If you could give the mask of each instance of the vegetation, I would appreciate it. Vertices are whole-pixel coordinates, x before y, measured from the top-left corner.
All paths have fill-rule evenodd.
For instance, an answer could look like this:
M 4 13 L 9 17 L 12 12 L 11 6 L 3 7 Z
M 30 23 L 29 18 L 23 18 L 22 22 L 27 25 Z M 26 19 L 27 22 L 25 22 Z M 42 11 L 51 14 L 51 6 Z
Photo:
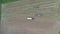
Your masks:
M 3 3 L 7 3 L 15 1 L 18 1 L 16 0 L 0 0 L 2 4 Z

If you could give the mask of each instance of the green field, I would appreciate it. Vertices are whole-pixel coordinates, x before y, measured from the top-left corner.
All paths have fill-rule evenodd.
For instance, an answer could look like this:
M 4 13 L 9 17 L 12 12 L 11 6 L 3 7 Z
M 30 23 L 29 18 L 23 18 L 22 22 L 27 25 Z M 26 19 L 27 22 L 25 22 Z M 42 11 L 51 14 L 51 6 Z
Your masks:
M 3 3 L 7 3 L 16 1 L 18 0 L 0 0 L 2 4 Z
M 60 30 L 59 33 L 60 34 Z

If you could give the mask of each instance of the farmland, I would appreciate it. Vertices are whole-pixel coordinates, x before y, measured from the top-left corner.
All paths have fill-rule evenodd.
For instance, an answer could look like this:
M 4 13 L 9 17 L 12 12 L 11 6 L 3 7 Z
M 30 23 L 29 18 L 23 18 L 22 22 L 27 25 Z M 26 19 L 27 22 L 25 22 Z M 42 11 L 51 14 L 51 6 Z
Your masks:
M 58 34 L 58 32 L 60 25 L 59 27 L 60 23 L 60 22 L 58 23 L 57 23 L 59 19 L 59 9 L 58 11 L 59 7 L 59 3 L 58 2 L 53 0 L 54 1 L 50 0 L 46 1 L 48 0 L 45 1 L 41 0 L 20 0 L 15 2 L 10 3 L 2 4 L 2 17 L 1 15 L 2 19 L 2 23 L 1 21 L 2 27 L 2 32 L 6 34 L 18 34 L 16 33 L 21 34 Z M 28 17 L 33 17 L 34 19 L 29 22 L 29 21 L 25 19 Z M 43 16 L 36 16 L 36 14 L 38 14 L 39 13 L 43 14 Z

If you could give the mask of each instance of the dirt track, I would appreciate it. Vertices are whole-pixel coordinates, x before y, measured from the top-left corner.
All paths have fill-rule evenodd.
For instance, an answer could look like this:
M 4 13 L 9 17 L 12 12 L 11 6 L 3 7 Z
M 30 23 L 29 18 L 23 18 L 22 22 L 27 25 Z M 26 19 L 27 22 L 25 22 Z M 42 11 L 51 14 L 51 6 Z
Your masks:
M 42 3 L 38 2 L 40 3 L 36 2 L 37 3 L 33 2 L 27 2 L 23 3 L 23 0 L 21 4 L 21 1 L 19 1 L 17 2 L 10 4 L 2 4 L 5 6 L 2 6 L 2 15 L 3 13 L 2 18 L 2 31 L 6 31 L 3 33 L 8 34 L 57 34 L 57 32 L 58 26 L 55 18 L 56 18 L 57 13 L 56 9 L 57 11 L 56 7 L 57 9 L 56 5 L 57 7 L 56 3 L 52 2 L 53 3 L 55 4 L 51 4 L 53 7 L 52 6 L 53 10 L 50 8 L 44 8 L 40 10 L 36 10 L 38 9 L 33 6 L 36 6 L 38 4 L 43 4 L 44 5 L 43 1 Z M 35 19 L 30 22 L 27 22 L 29 21 L 25 19 L 28 17 L 30 17 L 30 16 L 34 18 Z M 40 17 L 34 15 L 37 13 L 43 13 L 45 15 Z M 40 6 L 41 8 L 45 6 Z M 51 3 L 49 0 L 48 4 L 50 2 Z M 45 3 L 47 4 L 46 1 Z M 49 5 L 49 7 L 50 7 L 50 6 Z M 52 15 L 53 15 L 53 16 L 52 17 Z

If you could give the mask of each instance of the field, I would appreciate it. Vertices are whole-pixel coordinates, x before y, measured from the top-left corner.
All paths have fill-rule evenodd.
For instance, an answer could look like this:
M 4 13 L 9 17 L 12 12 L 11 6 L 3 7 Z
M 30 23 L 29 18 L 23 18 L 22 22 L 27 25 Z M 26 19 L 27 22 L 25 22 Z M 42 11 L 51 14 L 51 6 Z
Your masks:
M 43 1 L 37 0 L 33 1 L 35 0 L 27 0 L 23 1 L 25 0 L 20 1 L 22 0 L 18 1 L 6 4 L 2 4 L 2 17 L 1 15 L 2 19 L 2 23 L 1 21 L 2 27 L 2 34 L 58 34 L 58 32 L 60 25 L 59 27 L 60 23 L 60 21 L 58 24 L 57 22 L 58 12 L 59 14 L 58 8 L 59 6 L 57 2 L 55 1 L 50 1 L 52 0 L 48 1 L 45 1 L 41 0 Z M 26 19 L 28 17 L 33 17 L 34 19 L 30 21 Z M 43 14 L 43 16 L 36 16 L 36 14 L 38 14 L 39 13 Z M 39 6 L 39 7 L 38 8 L 38 6 Z
M 8 3 L 16 1 L 18 0 L 0 0 L 1 2 L 5 4 L 6 3 Z

